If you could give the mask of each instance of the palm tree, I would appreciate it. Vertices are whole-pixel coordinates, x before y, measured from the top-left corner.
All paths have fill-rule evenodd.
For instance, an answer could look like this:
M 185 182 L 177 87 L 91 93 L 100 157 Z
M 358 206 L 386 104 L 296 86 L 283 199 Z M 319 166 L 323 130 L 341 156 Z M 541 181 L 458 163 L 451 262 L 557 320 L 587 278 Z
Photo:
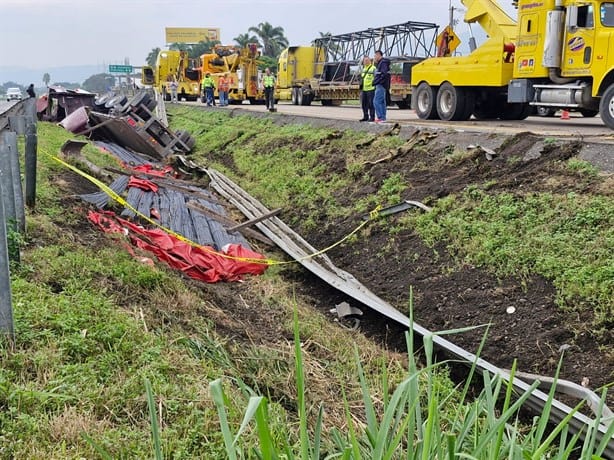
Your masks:
M 158 55 L 161 49 L 158 47 L 152 49 L 149 53 L 146 58 L 146 64 L 152 67 L 155 66 L 157 58 Z
M 263 50 L 263 55 L 273 57 L 277 57 L 283 48 L 288 46 L 288 41 L 284 34 L 284 29 L 281 27 L 274 27 L 268 22 L 262 22 L 256 27 L 250 27 L 248 32 L 254 32 L 260 39 Z
M 238 35 L 238 36 L 233 39 L 241 48 L 245 48 L 248 44 L 253 43 L 257 44 L 260 48 L 260 43 L 259 38 L 254 35 L 250 35 L 248 31 L 247 33 L 243 33 Z

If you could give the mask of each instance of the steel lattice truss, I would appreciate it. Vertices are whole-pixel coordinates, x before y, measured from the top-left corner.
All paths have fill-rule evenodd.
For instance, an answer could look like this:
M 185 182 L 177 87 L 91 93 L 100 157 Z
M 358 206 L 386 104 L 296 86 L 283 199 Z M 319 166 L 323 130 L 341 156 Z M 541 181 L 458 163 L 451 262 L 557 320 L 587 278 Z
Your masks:
M 435 42 L 438 32 L 438 25 L 431 23 L 409 21 L 401 24 L 366 29 L 361 31 L 337 35 L 327 35 L 313 41 L 313 45 L 324 50 L 327 57 L 326 62 L 350 62 L 359 63 L 364 55 L 372 56 L 376 50 L 381 49 L 386 56 L 395 60 L 402 60 L 406 58 L 425 58 L 434 56 L 436 47 Z

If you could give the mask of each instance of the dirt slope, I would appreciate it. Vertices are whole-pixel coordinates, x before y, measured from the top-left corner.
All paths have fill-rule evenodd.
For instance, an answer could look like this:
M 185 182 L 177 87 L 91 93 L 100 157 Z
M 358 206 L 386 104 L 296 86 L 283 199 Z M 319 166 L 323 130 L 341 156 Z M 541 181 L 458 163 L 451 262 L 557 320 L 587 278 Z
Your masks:
M 551 282 L 538 276 L 500 279 L 483 269 L 468 265 L 459 265 L 443 245 L 428 248 L 417 235 L 410 231 L 402 231 L 392 240 L 384 227 L 375 227 L 358 244 L 332 251 L 329 256 L 342 268 L 352 273 L 375 292 L 399 308 L 406 311 L 410 285 L 414 291 L 414 309 L 417 322 L 432 330 L 443 330 L 475 325 L 491 324 L 482 357 L 501 367 L 508 368 L 516 358 L 521 371 L 553 375 L 562 350 L 566 350 L 561 377 L 578 383 L 587 382 L 593 389 L 614 380 L 614 364 L 611 351 L 612 331 L 596 338 L 587 327 L 592 318 L 566 314 L 555 302 L 556 291 Z M 339 201 L 347 203 L 358 200 L 376 192 L 384 179 L 392 172 L 399 172 L 411 186 L 402 198 L 432 202 L 436 199 L 461 191 L 474 184 L 489 184 L 489 191 L 585 193 L 613 194 L 611 179 L 597 183 L 581 181 L 572 172 L 561 167 L 561 162 L 579 154 L 583 146 L 580 142 L 558 143 L 527 133 L 507 139 L 497 150 L 497 155 L 489 160 L 483 151 L 476 149 L 470 153 L 450 159 L 453 149 L 467 147 L 466 138 L 459 143 L 457 133 L 440 133 L 421 149 L 421 155 L 407 154 L 373 165 L 369 172 L 374 181 L 358 184 L 338 197 Z M 352 229 L 358 220 L 353 218 L 321 222 L 321 228 L 304 236 L 318 247 L 325 247 Z M 362 328 L 378 331 L 380 336 L 391 336 L 389 328 L 395 331 L 398 345 L 403 346 L 403 341 L 394 325 L 389 325 L 385 318 L 371 317 L 371 322 L 363 323 Z M 450 339 L 471 352 L 477 351 L 484 329 L 475 332 L 455 335 Z M 330 292 L 323 296 L 313 295 L 322 308 L 329 308 L 335 300 L 329 298 Z M 337 159 L 330 164 L 331 171 L 346 167 Z M 473 142 L 488 145 L 488 136 L 472 138 Z M 506 312 L 508 307 L 515 307 L 513 315 Z M 392 217 L 390 226 L 397 217 Z

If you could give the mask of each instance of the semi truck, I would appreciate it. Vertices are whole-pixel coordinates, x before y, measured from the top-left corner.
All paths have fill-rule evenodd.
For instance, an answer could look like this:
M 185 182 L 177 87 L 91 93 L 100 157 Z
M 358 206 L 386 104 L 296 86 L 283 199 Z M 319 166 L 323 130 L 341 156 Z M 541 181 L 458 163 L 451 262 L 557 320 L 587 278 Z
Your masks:
M 391 60 L 391 77 L 390 102 L 396 104 L 401 108 L 409 108 L 411 100 L 411 70 L 414 65 L 427 57 L 434 55 L 434 45 L 438 27 L 436 24 L 410 21 L 402 24 L 372 28 L 366 30 L 339 35 L 325 35 L 313 41 L 312 46 L 291 46 L 282 51 L 279 58 L 277 72 L 276 99 L 290 101 L 295 105 L 309 105 L 314 101 L 320 101 L 322 105 L 339 105 L 346 100 L 356 100 L 360 98 L 360 74 L 363 56 L 372 56 L 378 48 Z
M 258 63 L 259 52 L 257 44 L 250 44 L 243 48 L 231 45 L 217 45 L 208 53 L 200 56 L 201 65 L 199 69 L 202 76 L 209 72 L 214 79 L 217 92 L 219 76 L 226 74 L 230 81 L 229 104 L 241 104 L 245 99 L 254 104 L 264 103 L 264 92 L 259 86 L 259 74 Z
M 614 2 L 585 0 L 519 0 L 511 2 L 517 10 L 517 20 L 512 19 L 495 0 L 460 0 L 466 8 L 464 20 L 468 23 L 478 23 L 488 35 L 488 39 L 465 56 L 456 56 L 446 53 L 439 57 L 427 58 L 413 67 L 411 80 L 413 91 L 412 106 L 420 119 L 465 120 L 470 118 L 515 120 L 524 119 L 537 108 L 574 110 L 589 118 L 599 114 L 605 125 L 614 130 L 614 54 L 609 52 L 609 44 L 614 36 Z
M 189 58 L 187 51 L 173 50 L 161 50 L 158 54 L 155 66 L 144 66 L 142 69 L 142 83 L 146 85 L 151 85 L 159 92 L 164 95 L 165 100 L 170 101 L 170 93 L 168 89 L 168 83 L 174 79 L 178 84 L 178 98 L 190 101 L 196 101 L 200 95 L 200 74 L 196 64 L 196 60 Z

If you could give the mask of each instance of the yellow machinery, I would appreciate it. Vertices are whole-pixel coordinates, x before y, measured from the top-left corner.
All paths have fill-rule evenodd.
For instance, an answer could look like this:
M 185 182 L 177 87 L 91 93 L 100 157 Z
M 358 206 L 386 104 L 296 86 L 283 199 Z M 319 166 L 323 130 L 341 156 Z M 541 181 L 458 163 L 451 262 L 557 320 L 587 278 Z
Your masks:
M 229 99 L 229 103 L 234 104 L 239 104 L 246 99 L 251 103 L 260 103 L 264 102 L 264 93 L 259 87 L 258 52 L 257 45 L 249 45 L 245 48 L 230 46 L 217 45 L 213 48 L 212 53 L 201 55 L 200 59 L 201 63 L 200 72 L 204 76 L 207 72 L 211 74 L 215 82 L 217 92 L 219 77 L 223 74 L 227 74 L 230 81 Z
M 178 99 L 184 98 L 189 101 L 196 101 L 200 94 L 200 74 L 195 65 L 195 60 L 189 58 L 186 51 L 172 50 L 161 50 L 158 55 L 155 67 L 146 66 L 142 68 L 142 82 L 146 85 L 151 85 L 164 96 L 166 101 L 170 100 L 170 92 L 168 88 L 168 83 L 174 79 L 178 84 Z
M 475 49 L 467 56 L 445 56 L 427 59 L 413 67 L 411 80 L 414 93 L 412 105 L 421 119 L 465 120 L 473 115 L 477 118 L 523 119 L 527 117 L 535 107 L 579 111 L 585 116 L 593 116 L 599 113 L 607 126 L 614 129 L 614 54 L 609 53 L 609 44 L 614 36 L 614 2 L 582 0 L 518 0 L 513 3 L 518 8 L 518 22 L 509 17 L 494 0 L 461 0 L 466 7 L 465 22 L 479 23 L 489 36 L 485 43 Z

